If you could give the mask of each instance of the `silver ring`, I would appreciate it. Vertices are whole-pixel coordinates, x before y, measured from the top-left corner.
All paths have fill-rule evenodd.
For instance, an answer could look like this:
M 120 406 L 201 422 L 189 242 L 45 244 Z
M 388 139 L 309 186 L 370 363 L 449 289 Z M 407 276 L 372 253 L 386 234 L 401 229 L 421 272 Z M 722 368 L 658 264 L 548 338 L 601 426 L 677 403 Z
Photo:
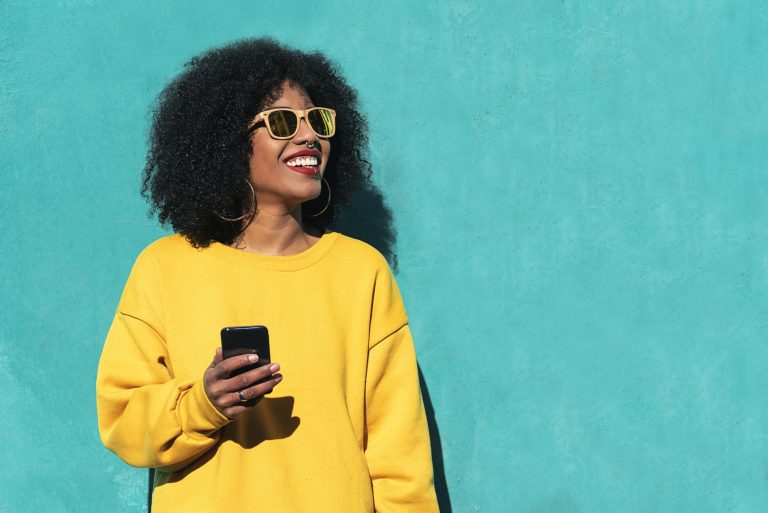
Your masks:
M 248 400 L 243 394 L 242 390 L 241 389 L 238 393 L 239 399 L 241 403 L 247 402 Z

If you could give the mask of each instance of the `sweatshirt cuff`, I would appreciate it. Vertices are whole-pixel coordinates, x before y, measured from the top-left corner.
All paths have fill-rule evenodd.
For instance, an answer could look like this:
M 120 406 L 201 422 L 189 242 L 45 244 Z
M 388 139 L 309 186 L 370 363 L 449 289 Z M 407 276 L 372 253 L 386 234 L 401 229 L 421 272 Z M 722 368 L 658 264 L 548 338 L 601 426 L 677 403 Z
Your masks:
M 202 380 L 197 380 L 190 389 L 182 393 L 180 400 L 180 406 L 183 405 L 180 417 L 181 428 L 187 434 L 193 435 L 196 434 L 206 436 L 232 421 L 218 410 L 210 401 L 205 391 Z

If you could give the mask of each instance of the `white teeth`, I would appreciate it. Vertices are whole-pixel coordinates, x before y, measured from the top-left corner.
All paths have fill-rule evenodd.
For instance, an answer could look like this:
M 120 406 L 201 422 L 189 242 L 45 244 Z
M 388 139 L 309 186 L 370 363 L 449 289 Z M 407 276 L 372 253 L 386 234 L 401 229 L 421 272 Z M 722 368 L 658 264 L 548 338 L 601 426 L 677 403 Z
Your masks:
M 289 166 L 295 167 L 316 166 L 318 165 L 317 158 L 309 156 L 311 157 L 299 157 L 291 160 L 285 163 Z

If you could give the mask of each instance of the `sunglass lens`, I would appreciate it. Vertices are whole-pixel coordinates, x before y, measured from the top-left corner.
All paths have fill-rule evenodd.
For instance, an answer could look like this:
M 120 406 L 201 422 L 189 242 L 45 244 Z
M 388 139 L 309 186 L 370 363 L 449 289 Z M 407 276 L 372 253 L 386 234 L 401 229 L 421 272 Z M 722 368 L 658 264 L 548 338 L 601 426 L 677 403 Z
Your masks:
M 321 137 L 328 137 L 334 134 L 334 120 L 331 112 L 328 109 L 318 108 L 310 110 L 307 114 L 307 116 L 309 123 L 316 133 Z
M 277 137 L 290 137 L 296 132 L 298 123 L 297 124 L 298 119 L 295 113 L 289 110 L 278 110 L 269 113 L 267 120 L 272 134 Z

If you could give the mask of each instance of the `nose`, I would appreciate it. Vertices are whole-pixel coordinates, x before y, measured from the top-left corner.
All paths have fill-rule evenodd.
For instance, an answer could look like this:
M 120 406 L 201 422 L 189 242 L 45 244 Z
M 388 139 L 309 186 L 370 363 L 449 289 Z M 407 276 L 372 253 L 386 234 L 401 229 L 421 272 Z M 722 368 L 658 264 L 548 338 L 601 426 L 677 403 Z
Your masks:
M 299 126 L 295 136 L 294 137 L 294 142 L 299 145 L 311 141 L 316 141 L 317 137 L 313 129 L 309 125 L 306 116 L 302 116 L 299 120 Z

